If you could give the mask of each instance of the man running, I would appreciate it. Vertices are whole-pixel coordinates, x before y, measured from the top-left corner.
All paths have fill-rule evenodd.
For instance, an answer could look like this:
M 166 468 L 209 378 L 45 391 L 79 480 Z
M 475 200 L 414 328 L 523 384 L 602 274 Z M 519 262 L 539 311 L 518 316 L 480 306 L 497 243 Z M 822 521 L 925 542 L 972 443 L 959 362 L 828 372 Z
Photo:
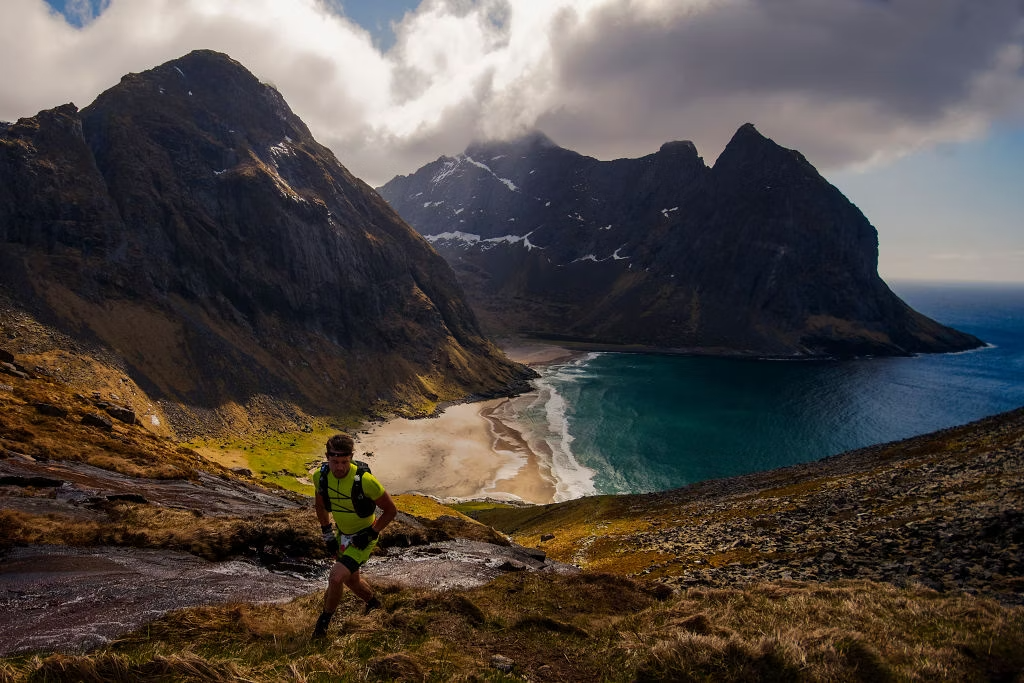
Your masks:
M 328 552 L 335 556 L 336 561 L 330 573 L 322 612 L 313 631 L 313 638 L 324 638 L 334 613 L 341 600 L 345 585 L 366 603 L 364 615 L 381 605 L 371 587 L 360 575 L 360 567 L 366 562 L 376 545 L 380 532 L 396 517 L 397 509 L 381 483 L 367 471 L 359 472 L 353 461 L 354 442 L 350 435 L 341 433 L 333 436 L 327 441 L 326 452 L 328 467 L 326 489 L 321 486 L 321 469 L 313 474 L 315 492 L 315 512 L 321 526 Z M 364 496 L 375 502 L 382 512 L 376 519 L 374 509 L 363 511 L 363 517 L 357 512 L 359 495 L 353 501 L 353 488 L 358 474 Z M 332 515 L 337 528 L 337 535 L 331 521 Z M 324 489 L 327 494 L 327 502 L 321 493 Z

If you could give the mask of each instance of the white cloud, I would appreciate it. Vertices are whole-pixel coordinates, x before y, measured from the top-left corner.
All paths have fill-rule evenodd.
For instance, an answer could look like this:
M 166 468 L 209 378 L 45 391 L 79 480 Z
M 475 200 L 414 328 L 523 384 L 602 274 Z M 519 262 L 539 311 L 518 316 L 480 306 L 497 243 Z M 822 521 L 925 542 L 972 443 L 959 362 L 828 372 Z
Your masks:
M 985 257 L 981 254 L 974 252 L 961 253 L 957 252 L 947 252 L 945 253 L 934 253 L 928 254 L 928 258 L 939 261 L 954 261 L 975 262 L 983 260 Z
M 277 87 L 320 141 L 332 147 L 344 165 L 374 185 L 443 155 L 461 152 L 474 138 L 511 136 L 539 126 L 561 145 L 602 158 L 648 154 L 670 139 L 692 139 L 706 160 L 712 161 L 738 126 L 749 120 L 780 143 L 800 150 L 823 169 L 874 162 L 944 141 L 970 139 L 998 120 L 1024 121 L 1024 11 L 1017 0 L 519 0 L 427 0 L 395 26 L 396 45 L 384 54 L 375 49 L 368 33 L 331 10 L 328 0 L 113 0 L 101 16 L 79 31 L 48 11 L 42 0 L 6 0 L 0 40 L 0 119 L 8 120 L 71 101 L 83 107 L 127 72 L 143 70 L 201 47 L 225 52 Z

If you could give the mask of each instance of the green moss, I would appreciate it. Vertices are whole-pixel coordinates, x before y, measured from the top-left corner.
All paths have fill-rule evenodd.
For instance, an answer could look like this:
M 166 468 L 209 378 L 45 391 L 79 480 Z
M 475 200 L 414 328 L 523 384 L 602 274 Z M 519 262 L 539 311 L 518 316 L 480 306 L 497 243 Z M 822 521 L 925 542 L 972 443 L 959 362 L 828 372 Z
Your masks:
M 310 478 L 310 468 L 323 459 L 324 444 L 328 438 L 339 430 L 334 426 L 318 425 L 308 432 L 271 433 L 246 439 L 221 440 L 207 439 L 191 442 L 188 446 L 221 464 L 240 461 L 258 478 L 278 485 L 285 489 L 309 495 L 314 493 L 312 484 L 300 482 L 300 478 Z
M 522 506 L 518 506 L 502 503 L 483 501 L 469 501 L 451 504 L 450 507 L 470 517 L 475 517 L 475 513 L 487 510 L 502 510 L 517 509 Z

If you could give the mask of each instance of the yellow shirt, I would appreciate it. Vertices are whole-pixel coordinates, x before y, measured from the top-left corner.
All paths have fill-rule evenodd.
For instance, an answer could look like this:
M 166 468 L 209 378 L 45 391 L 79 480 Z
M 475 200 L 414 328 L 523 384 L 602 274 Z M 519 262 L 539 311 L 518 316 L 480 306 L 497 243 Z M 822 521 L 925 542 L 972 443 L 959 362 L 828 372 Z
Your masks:
M 346 535 L 353 534 L 365 528 L 371 524 L 374 517 L 373 513 L 365 517 L 360 517 L 354 512 L 351 493 L 358 467 L 351 462 L 348 474 L 339 480 L 328 469 L 327 476 L 327 488 L 331 511 L 339 532 Z M 383 485 L 369 472 L 362 475 L 361 481 L 364 494 L 372 500 L 378 500 L 385 492 Z M 314 488 L 318 493 L 321 473 L 319 469 L 313 473 Z

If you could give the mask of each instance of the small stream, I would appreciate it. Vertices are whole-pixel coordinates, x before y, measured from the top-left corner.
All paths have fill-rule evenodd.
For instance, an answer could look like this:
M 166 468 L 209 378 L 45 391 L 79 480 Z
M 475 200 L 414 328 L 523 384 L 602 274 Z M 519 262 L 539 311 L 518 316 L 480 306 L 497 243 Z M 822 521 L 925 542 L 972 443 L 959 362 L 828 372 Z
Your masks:
M 186 553 L 107 546 L 84 548 L 39 545 L 11 549 L 0 561 L 0 657 L 23 651 L 83 651 L 98 647 L 153 620 L 172 610 L 194 606 L 240 602 L 284 601 L 325 588 L 330 562 L 283 564 L 272 570 L 246 560 L 212 562 Z M 505 573 L 515 571 L 574 572 L 577 568 L 547 560 L 537 551 L 462 539 L 421 546 L 389 549 L 385 555 L 374 556 L 362 571 L 371 584 L 383 582 L 418 588 L 437 589 L 466 588 L 482 585 Z

